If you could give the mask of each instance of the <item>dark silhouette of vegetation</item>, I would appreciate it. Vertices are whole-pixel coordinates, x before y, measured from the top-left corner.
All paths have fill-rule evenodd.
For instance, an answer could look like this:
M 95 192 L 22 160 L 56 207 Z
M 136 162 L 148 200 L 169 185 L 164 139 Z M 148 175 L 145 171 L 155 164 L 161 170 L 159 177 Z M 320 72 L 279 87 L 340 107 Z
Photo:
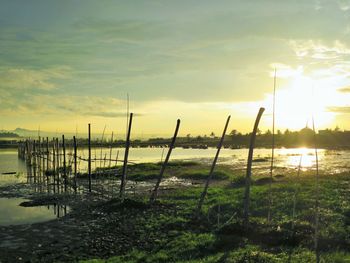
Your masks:
M 12 132 L 0 132 L 0 138 L 16 138 L 21 137 L 17 134 Z
M 298 147 L 314 147 L 314 133 L 312 129 L 306 127 L 298 131 L 291 131 L 287 129 L 283 132 L 281 130 L 277 130 L 274 140 L 276 147 L 285 147 L 289 148 Z M 319 148 L 350 148 L 350 131 L 342 131 L 337 128 L 335 129 L 331 129 L 319 130 L 316 135 Z M 187 148 L 197 148 L 216 147 L 219 138 L 210 136 L 200 136 L 192 137 L 190 134 L 185 137 L 178 137 L 177 142 L 177 146 Z M 229 134 L 225 136 L 224 145 L 225 148 L 248 148 L 250 140 L 251 133 L 246 133 L 244 134 L 233 129 Z M 259 129 L 257 132 L 255 146 L 258 147 L 262 147 L 271 148 L 272 132 L 268 130 L 262 133 Z M 169 139 L 159 138 L 153 138 L 146 141 L 133 141 L 132 145 L 143 145 L 160 146 L 168 143 Z
M 285 131 L 277 130 L 275 137 L 275 148 L 284 147 L 288 148 L 305 147 L 314 148 L 313 130 L 308 127 L 306 127 L 298 131 L 291 131 L 287 128 Z M 350 148 L 350 131 L 343 131 L 338 128 L 333 129 L 319 130 L 316 135 L 319 148 L 348 149 Z M 188 134 L 183 137 L 177 137 L 176 143 L 176 147 L 205 149 L 209 147 L 216 147 L 220 139 L 219 137 L 210 135 L 196 136 Z M 242 133 L 236 130 L 233 130 L 226 135 L 223 144 L 223 148 L 248 148 L 250 140 L 251 133 Z M 167 146 L 171 143 L 171 138 L 152 138 L 145 140 L 136 139 L 130 141 L 130 147 L 160 147 Z M 271 148 L 272 132 L 269 130 L 263 132 L 258 129 L 256 137 L 255 147 L 260 148 Z M 110 139 L 95 139 L 91 141 L 91 147 L 99 147 L 103 146 L 108 147 L 113 143 L 113 147 L 125 147 L 125 140 L 118 139 L 114 139 L 112 143 Z M 18 140 L 0 140 L 0 147 L 17 147 L 18 143 Z M 78 145 L 83 148 L 88 146 L 88 138 L 76 138 Z M 73 139 L 66 138 L 67 145 L 73 145 Z

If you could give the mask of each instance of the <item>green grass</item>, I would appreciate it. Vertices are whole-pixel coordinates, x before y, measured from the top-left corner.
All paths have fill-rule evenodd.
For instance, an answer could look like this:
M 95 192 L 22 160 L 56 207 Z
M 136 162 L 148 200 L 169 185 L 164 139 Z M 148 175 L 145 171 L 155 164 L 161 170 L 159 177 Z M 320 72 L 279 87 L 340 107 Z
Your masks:
M 122 255 L 116 256 L 106 260 L 87 261 L 90 262 L 234 262 L 315 262 L 315 254 L 313 250 L 314 225 L 315 185 L 313 172 L 304 172 L 299 180 L 293 175 L 275 178 L 272 185 L 272 221 L 269 226 L 266 219 L 268 208 L 268 184 L 264 183 L 251 185 L 251 227 L 245 230 L 242 225 L 243 195 L 244 188 L 236 185 L 242 186 L 244 182 L 244 177 L 239 175 L 233 175 L 225 168 L 219 167 L 216 176 L 227 183 L 210 185 L 204 205 L 202 217 L 194 221 L 192 215 L 203 187 L 194 187 L 178 189 L 164 193 L 160 197 L 160 204 L 173 207 L 177 211 L 172 215 L 161 213 L 150 218 L 141 218 L 145 221 L 129 222 L 143 229 L 145 234 L 139 236 L 140 240 L 150 236 L 155 237 L 147 249 L 131 248 Z M 350 175 L 345 173 L 337 175 L 325 175 L 320 177 L 320 223 L 319 244 L 322 262 L 350 262 Z M 206 170 L 201 165 L 182 167 L 174 170 L 172 174 L 181 171 L 183 178 L 198 179 L 204 179 Z M 296 201 L 296 218 L 292 217 L 293 198 L 296 190 L 298 190 Z M 151 166 L 147 165 L 149 179 L 152 169 L 156 170 L 159 165 Z M 144 170 L 141 174 L 147 174 Z
M 210 170 L 210 166 L 201 164 L 191 161 L 174 161 L 168 163 L 164 174 L 164 178 L 175 176 L 179 178 L 191 180 L 203 180 L 207 179 Z M 139 163 L 141 164 L 128 165 L 128 179 L 135 181 L 144 181 L 157 179 L 159 175 L 161 169 L 162 163 Z M 213 180 L 226 180 L 232 177 L 232 171 L 225 166 L 215 170 L 214 173 Z M 104 170 L 109 170 L 106 168 L 99 168 L 95 171 L 100 174 L 99 176 L 103 175 Z M 122 167 L 118 166 L 117 174 L 121 174 Z

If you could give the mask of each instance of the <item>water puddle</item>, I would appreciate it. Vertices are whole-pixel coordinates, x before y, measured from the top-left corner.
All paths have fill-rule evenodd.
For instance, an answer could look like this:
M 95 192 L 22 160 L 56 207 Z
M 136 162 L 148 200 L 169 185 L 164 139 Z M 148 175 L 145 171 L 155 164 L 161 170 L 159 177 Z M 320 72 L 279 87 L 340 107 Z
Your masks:
M 48 221 L 65 215 L 68 212 L 69 208 L 65 206 L 61 206 L 53 205 L 47 206 L 25 207 L 19 206 L 19 204 L 28 200 L 21 198 L 0 198 L 0 226 L 16 225 L 25 224 L 29 224 Z

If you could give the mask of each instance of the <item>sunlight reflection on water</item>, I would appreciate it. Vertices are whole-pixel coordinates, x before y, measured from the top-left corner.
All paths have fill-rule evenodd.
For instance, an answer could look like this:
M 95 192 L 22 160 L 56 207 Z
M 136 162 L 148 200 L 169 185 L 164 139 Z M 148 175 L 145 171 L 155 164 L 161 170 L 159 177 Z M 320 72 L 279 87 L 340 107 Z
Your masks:
M 281 155 L 286 154 L 284 155 L 288 156 L 286 160 L 286 165 L 291 167 L 295 167 L 295 168 L 299 167 L 299 162 L 301 167 L 305 172 L 308 168 L 312 167 L 316 164 L 315 151 L 314 149 L 302 148 L 298 148 L 296 149 L 284 149 L 281 151 Z M 324 150 L 318 150 L 318 157 L 319 163 L 323 158 L 323 154 Z M 300 159 L 301 157 L 301 161 L 300 163 Z

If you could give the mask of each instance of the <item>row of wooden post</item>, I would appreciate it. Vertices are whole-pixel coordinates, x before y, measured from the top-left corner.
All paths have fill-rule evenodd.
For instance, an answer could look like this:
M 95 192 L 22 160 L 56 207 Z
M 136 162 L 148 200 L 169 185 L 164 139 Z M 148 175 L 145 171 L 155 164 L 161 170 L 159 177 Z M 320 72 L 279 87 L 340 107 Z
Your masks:
M 250 191 L 252 164 L 253 153 L 256 135 L 258 128 L 259 122 L 264 111 L 264 108 L 260 108 L 254 126 L 251 138 L 247 164 L 246 183 L 244 198 L 244 222 L 246 226 L 249 222 L 249 213 Z M 120 185 L 119 196 L 123 201 L 125 197 L 125 191 L 127 176 L 128 157 L 129 153 L 131 132 L 133 117 L 133 112 L 128 119 L 127 133 L 126 136 L 124 157 Z M 209 185 L 214 173 L 215 168 L 228 126 L 230 120 L 230 116 L 228 116 L 221 138 L 217 147 L 217 151 L 212 164 L 202 193 L 199 200 L 196 212 L 197 216 L 201 211 L 202 206 L 208 190 Z M 150 201 L 152 203 L 156 200 L 160 184 L 165 170 L 170 158 L 173 147 L 174 148 L 176 139 L 180 125 L 180 120 L 177 120 L 175 131 L 167 154 L 165 160 L 162 164 L 159 176 L 156 182 L 154 189 L 151 194 Z M 88 124 L 88 191 L 92 192 L 91 169 L 91 124 Z M 62 134 L 63 164 L 63 169 L 64 189 L 67 193 L 68 181 L 68 177 L 66 167 L 66 151 L 65 136 Z M 76 137 L 73 135 L 73 147 L 74 151 L 73 155 L 74 163 L 74 173 L 73 186 L 75 193 L 77 190 L 77 182 L 76 178 L 77 174 L 77 144 Z M 29 150 L 28 145 L 28 140 L 27 140 L 24 147 L 20 147 L 18 153 L 21 158 L 23 158 Z M 46 144 L 47 162 L 46 167 L 49 168 L 49 142 L 47 137 L 46 140 Z M 53 158 L 55 158 L 55 149 L 58 153 L 59 147 L 58 137 L 56 138 L 55 145 L 53 148 Z M 57 167 L 54 159 L 52 161 L 54 168 L 60 169 L 59 162 L 59 154 L 57 155 Z M 36 155 L 36 144 L 34 139 L 32 146 L 34 146 L 32 150 Z M 41 143 L 39 138 L 39 154 L 40 152 Z M 32 158 L 29 153 L 26 158 Z M 34 166 L 36 161 L 34 158 Z
M 260 119 L 264 111 L 264 108 L 260 108 L 254 127 L 251 139 L 249 151 L 247 167 L 246 184 L 244 202 L 244 217 L 246 225 L 249 221 L 249 201 L 251 178 L 251 172 L 253 152 L 256 134 Z M 127 175 L 128 158 L 130 145 L 130 139 L 133 117 L 133 113 L 130 114 L 125 144 L 125 149 L 123 165 L 121 177 L 119 196 L 123 200 L 125 196 L 125 190 Z M 208 190 L 209 184 L 212 179 L 214 171 L 228 126 L 230 119 L 230 115 L 226 121 L 222 136 L 217 148 L 217 151 L 215 156 L 207 179 L 202 193 L 199 200 L 197 208 L 197 214 L 200 212 L 206 195 Z M 161 170 L 154 189 L 151 195 L 150 202 L 154 202 L 157 198 L 159 186 L 170 157 L 172 150 L 174 147 L 180 124 L 180 120 L 177 120 L 175 131 L 165 160 L 162 165 Z M 91 125 L 89 122 L 88 127 L 88 191 L 92 192 L 91 177 Z M 68 182 L 66 166 L 66 153 L 65 136 L 62 134 L 63 164 L 63 176 L 65 193 L 67 190 Z M 74 190 L 76 193 L 77 187 L 77 182 L 76 178 L 77 174 L 77 146 L 76 137 L 73 135 L 73 147 L 74 151 L 73 155 L 74 163 Z M 18 152 L 19 156 L 23 158 L 27 149 L 28 152 L 28 141 L 26 141 L 26 147 L 20 147 Z M 49 166 L 49 143 L 48 138 L 46 138 L 47 170 Z M 56 140 L 56 151 L 58 151 L 59 147 L 58 137 Z M 35 144 L 35 139 L 33 142 L 33 152 L 36 153 Z M 59 168 L 59 159 L 58 157 L 57 162 L 58 170 Z M 39 153 L 40 151 L 40 138 L 39 140 Z M 53 147 L 53 154 L 55 151 L 55 147 Z

